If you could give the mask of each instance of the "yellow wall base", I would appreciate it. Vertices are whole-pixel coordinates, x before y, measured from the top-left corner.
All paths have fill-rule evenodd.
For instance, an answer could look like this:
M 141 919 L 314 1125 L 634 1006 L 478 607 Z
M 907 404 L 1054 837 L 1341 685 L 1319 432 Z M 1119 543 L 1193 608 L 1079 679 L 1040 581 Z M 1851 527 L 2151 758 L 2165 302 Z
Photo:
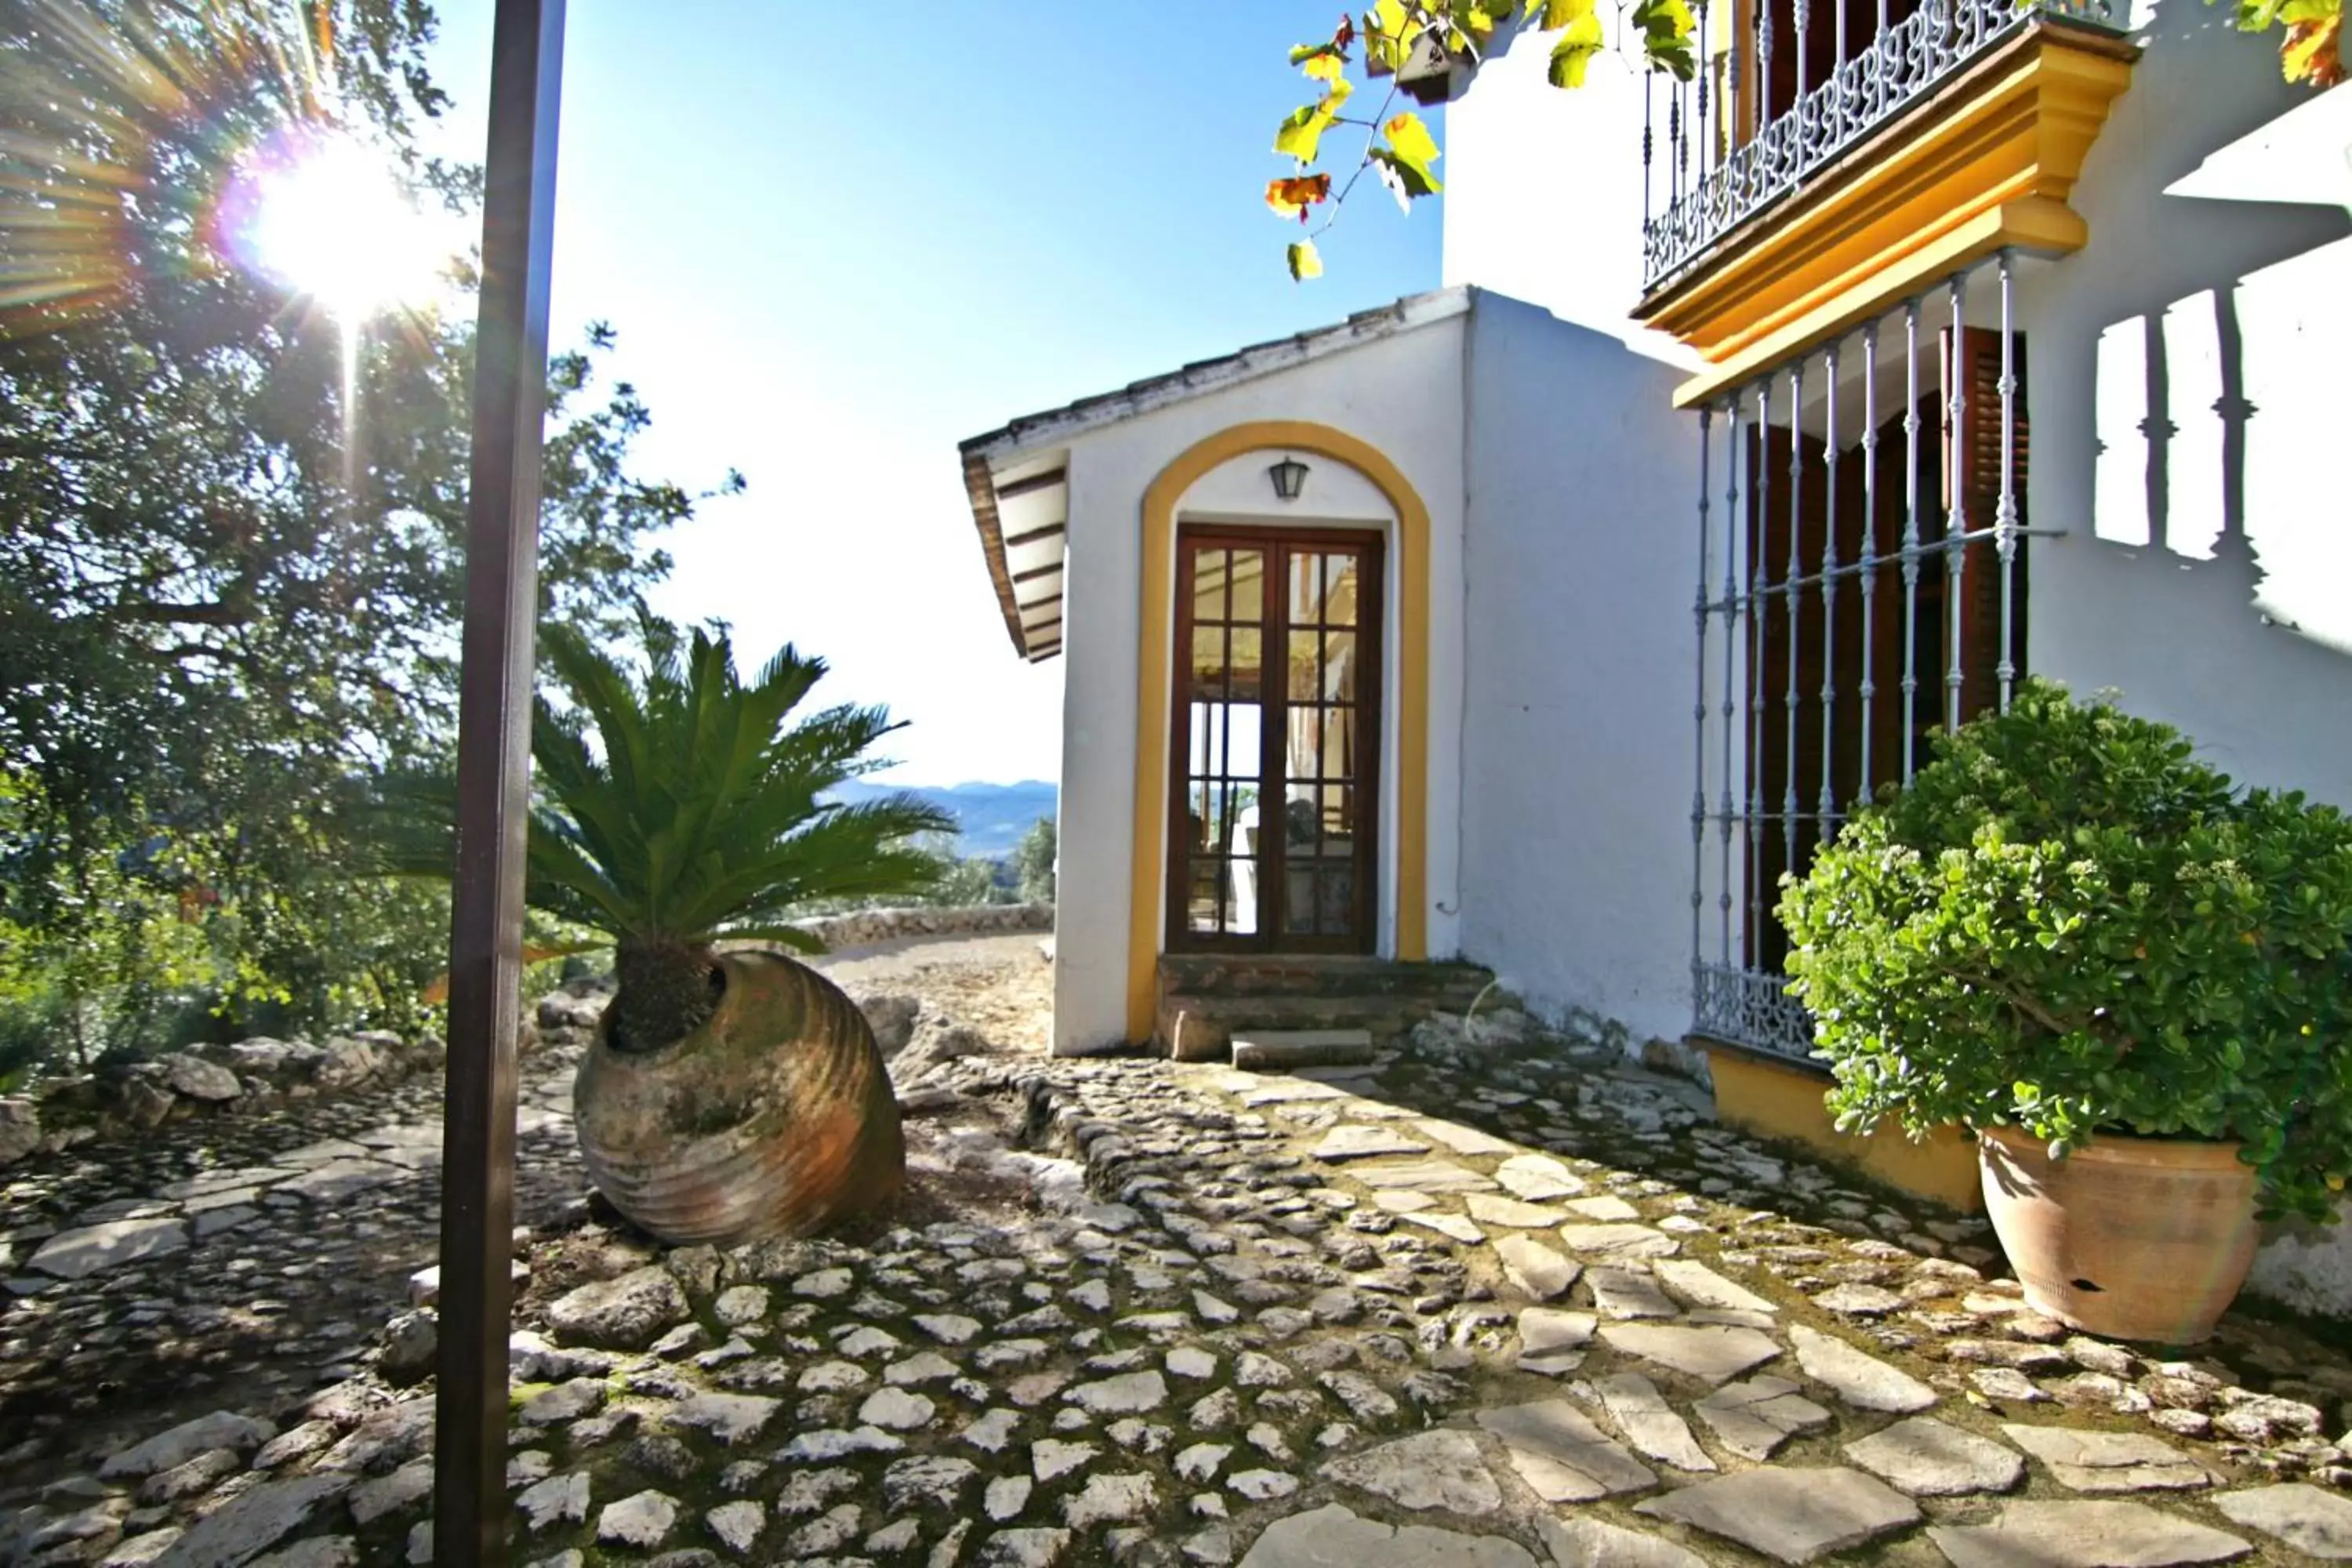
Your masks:
M 1839 1132 L 1823 1103 L 1825 1082 L 1818 1074 L 1763 1061 L 1703 1042 L 1712 1073 L 1717 1114 L 1721 1121 L 1759 1136 L 1803 1143 L 1885 1185 L 1972 1214 L 1984 1210 L 1974 1141 L 1958 1127 L 1946 1127 L 1916 1144 L 1902 1130 L 1888 1123 L 1866 1137 Z

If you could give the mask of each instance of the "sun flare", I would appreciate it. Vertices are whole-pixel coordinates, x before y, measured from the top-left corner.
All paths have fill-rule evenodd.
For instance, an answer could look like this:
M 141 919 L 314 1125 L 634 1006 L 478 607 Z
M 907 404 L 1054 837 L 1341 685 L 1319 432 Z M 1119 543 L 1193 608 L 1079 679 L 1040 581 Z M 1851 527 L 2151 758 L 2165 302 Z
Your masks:
M 440 285 L 449 259 L 430 222 L 403 187 L 388 157 L 352 139 L 300 132 L 277 138 L 243 161 L 232 183 L 225 222 L 230 249 L 239 261 L 320 305 L 348 328 L 389 309 L 424 303 Z

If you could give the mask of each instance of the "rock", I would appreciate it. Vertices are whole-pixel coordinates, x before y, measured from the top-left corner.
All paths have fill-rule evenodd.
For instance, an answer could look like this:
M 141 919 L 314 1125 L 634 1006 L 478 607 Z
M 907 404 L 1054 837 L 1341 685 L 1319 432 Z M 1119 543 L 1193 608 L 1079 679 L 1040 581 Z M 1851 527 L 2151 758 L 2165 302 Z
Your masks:
M 146 1568 L 185 1531 L 180 1527 L 171 1526 L 123 1539 L 98 1561 L 100 1568 Z M 300 1568 L 291 1562 L 293 1548 L 256 1561 L 256 1568 Z M 320 1563 L 316 1568 L 346 1568 L 357 1561 L 355 1552 L 337 1563 Z M 5 1538 L 0 1538 L 0 1550 L 5 1550 Z
M 1478 1412 L 1477 1425 L 1503 1441 L 1520 1477 L 1538 1497 L 1549 1502 L 1588 1501 L 1616 1493 L 1642 1489 L 1656 1484 L 1657 1477 L 1567 1400 L 1549 1400 Z
M 1680 1244 L 1665 1234 L 1644 1226 L 1633 1224 L 1574 1224 L 1562 1226 L 1559 1234 L 1571 1252 L 1600 1255 L 1610 1261 L 1670 1257 L 1678 1252 Z
M 1641 1533 L 1580 1515 L 1539 1515 L 1535 1521 L 1538 1532 L 1557 1568 L 1709 1568 L 1704 1560 L 1684 1548 L 1658 1536 Z
M 1782 1563 L 1804 1563 L 1860 1545 L 1883 1534 L 1917 1522 L 1922 1516 L 1915 1503 L 1870 1477 L 1847 1468 L 1766 1468 L 1711 1479 L 1636 1506 L 1636 1512 L 1685 1523 L 1734 1542 Z
M 162 1217 L 120 1219 L 61 1232 L 45 1241 L 29 1260 L 29 1267 L 66 1280 L 78 1280 L 101 1271 L 182 1251 L 188 1246 L 188 1233 L 180 1219 Z
M 2023 1457 L 1990 1440 L 1924 1415 L 1901 1421 L 1867 1438 L 1845 1446 L 1845 1458 L 1911 1496 L 1949 1496 L 2011 1489 L 2024 1476 Z
M 1636 1268 L 1597 1266 L 1586 1271 L 1585 1279 L 1601 1314 L 1614 1319 L 1672 1319 L 1680 1316 L 1678 1307 L 1661 1291 L 1649 1273 Z
M 327 1041 L 312 1073 L 312 1081 L 321 1089 L 339 1089 L 362 1082 L 375 1073 L 380 1064 L 374 1049 L 366 1042 L 352 1037 L 336 1037 Z
M 657 1490 L 648 1489 L 607 1505 L 599 1514 L 596 1529 L 599 1542 L 650 1550 L 667 1537 L 676 1521 L 678 1505 L 676 1500 Z
M 1503 1236 L 1495 1240 L 1494 1247 L 1508 1281 L 1528 1298 L 1538 1301 L 1549 1301 L 1567 1292 L 1581 1271 L 1581 1265 L 1540 1242 L 1520 1236 Z
M 1841 1339 L 1801 1325 L 1792 1325 L 1789 1332 L 1804 1374 L 1828 1387 L 1842 1401 L 1853 1408 L 1906 1415 L 1932 1407 L 1937 1399 L 1932 1388 L 1891 1365 L 1864 1353 Z
M 156 1559 L 157 1568 L 234 1568 L 266 1552 L 308 1523 L 320 1505 L 342 1493 L 353 1484 L 353 1476 L 337 1473 L 316 1473 L 300 1478 L 264 1483 L 247 1490 L 196 1522 Z
M 1089 1477 L 1081 1491 L 1063 1500 L 1064 1521 L 1074 1531 L 1083 1531 L 1104 1522 L 1129 1522 L 1146 1518 L 1157 1505 L 1157 1493 L 1150 1478 L 1144 1474 L 1095 1475 Z
M 827 1428 L 799 1433 L 774 1456 L 778 1462 L 789 1465 L 835 1460 L 863 1453 L 898 1453 L 905 1447 L 903 1440 L 878 1428 L 862 1426 L 852 1430 Z
M 1834 1419 L 1831 1412 L 1801 1395 L 1797 1382 L 1766 1374 L 1746 1382 L 1724 1385 L 1696 1403 L 1694 1408 L 1725 1447 L 1747 1458 L 1764 1461 L 1783 1443 L 1798 1434 L 1829 1425 Z
M 275 1429 L 268 1422 L 227 1411 L 217 1411 L 182 1424 L 109 1458 L 100 1468 L 100 1477 L 110 1479 L 139 1479 L 178 1467 L 211 1450 L 226 1449 L 237 1454 L 249 1453 L 272 1438 Z
M 1484 1233 L 1471 1221 L 1464 1215 L 1441 1212 L 1410 1213 L 1402 1216 L 1409 1223 L 1428 1228 L 1465 1245 L 1475 1246 L 1486 1239 Z
M 667 1419 L 670 1426 L 705 1432 L 721 1444 L 731 1447 L 752 1440 L 763 1431 L 782 1405 L 777 1398 L 703 1391 L 690 1396 L 669 1410 Z
M 357 1540 L 348 1536 L 320 1536 L 303 1539 L 252 1562 L 247 1568 L 353 1568 L 362 1562 Z
M 858 1416 L 859 1422 L 887 1429 L 904 1431 L 920 1429 L 930 1425 L 936 1415 L 936 1405 L 930 1398 L 901 1388 L 887 1386 L 867 1397 L 860 1407 Z
M 976 1319 L 956 1314 L 918 1314 L 911 1320 L 917 1327 L 940 1342 L 953 1346 L 960 1346 L 968 1342 L 982 1331 L 982 1326 Z
M 1695 1440 L 1687 1425 L 1647 1378 L 1629 1373 L 1596 1379 L 1595 1387 L 1611 1416 L 1634 1449 L 1686 1472 L 1713 1472 L 1718 1468 Z
M 1604 1194 L 1568 1200 L 1566 1206 L 1586 1219 L 1612 1223 L 1639 1221 L 1641 1213 L 1634 1205 L 1617 1196 Z
M 522 1512 L 530 1531 L 537 1532 L 560 1522 L 584 1522 L 591 1497 L 591 1478 L 585 1471 L 547 1478 L 526 1488 L 516 1498 L 516 1507 Z
M 923 1504 L 950 1510 L 956 1507 L 961 1492 L 978 1474 L 976 1467 L 961 1458 L 931 1456 L 894 1460 L 883 1474 L 883 1492 L 888 1507 L 896 1514 Z
M 1612 1323 L 1602 1326 L 1598 1332 L 1606 1342 L 1625 1352 L 1713 1383 L 1721 1383 L 1782 1353 L 1779 1343 L 1759 1330 L 1733 1327 Z
M 243 1461 L 236 1451 L 223 1447 L 200 1453 L 177 1467 L 152 1475 L 139 1491 L 139 1501 L 150 1505 L 173 1502 L 207 1491 L 218 1482 L 244 1468 Z
M 1029 1477 L 1017 1475 L 998 1478 L 989 1482 L 983 1493 L 982 1510 L 992 1521 L 1004 1522 L 1016 1518 L 1026 1506 L 1035 1484 Z
M 692 1309 L 676 1278 L 665 1268 L 648 1265 L 611 1279 L 584 1284 L 553 1301 L 547 1310 L 548 1321 L 560 1335 L 601 1348 L 642 1351 L 664 1331 L 688 1319 Z
M 903 994 L 876 994 L 855 999 L 873 1032 L 877 1047 L 886 1058 L 894 1056 L 908 1047 L 923 1005 L 918 996 Z
M 2056 1480 L 2074 1490 L 2098 1493 L 2170 1489 L 2202 1489 L 2213 1480 L 2205 1467 L 2152 1436 L 2006 1423 L 2002 1433 L 2048 1467 Z
M 1811 1297 L 1814 1304 L 1825 1310 L 1845 1316 L 1872 1318 L 1884 1316 L 1902 1309 L 1906 1303 L 1905 1298 L 1891 1290 L 1874 1285 L 1849 1283 L 1836 1286 Z
M 1407 1137 L 1387 1125 L 1344 1122 L 1333 1127 L 1310 1152 L 1314 1158 L 1329 1163 L 1390 1155 L 1427 1153 L 1428 1144 Z
M 747 1556 L 767 1524 L 763 1506 L 754 1500 L 743 1500 L 720 1505 L 705 1513 L 705 1524 L 714 1537 L 737 1556 Z
M 1135 1414 L 1154 1410 L 1166 1403 L 1168 1393 L 1165 1379 L 1155 1370 L 1124 1374 L 1071 1388 L 1065 1398 L 1095 1415 Z
M 515 1418 L 524 1425 L 537 1426 L 561 1425 L 592 1415 L 603 1407 L 607 1392 L 604 1382 L 589 1377 L 564 1382 L 533 1395 L 522 1404 Z
M 2273 1443 L 2286 1436 L 2315 1436 L 2321 1429 L 2322 1412 L 2308 1404 L 2271 1395 L 2244 1394 L 2233 1399 L 2224 1396 L 2229 1407 L 2214 1417 L 2214 1426 L 2227 1435 L 2252 1443 Z
M 1520 1312 L 1517 1320 L 1522 1357 L 1553 1355 L 1561 1351 L 1580 1349 L 1589 1342 L 1598 1322 L 1593 1313 L 1532 1307 Z
M 1419 1525 L 1394 1526 L 1361 1518 L 1341 1506 L 1335 1504 L 1276 1521 L 1260 1534 L 1239 1568 L 1538 1568 L 1533 1556 L 1508 1538 L 1478 1536 Z
M 1359 1454 L 1327 1462 L 1319 1471 L 1325 1478 L 1376 1494 L 1406 1508 L 1418 1510 L 1439 1508 L 1471 1516 L 1494 1513 L 1501 1505 L 1501 1489 L 1482 1461 L 1475 1442 L 1464 1431 L 1442 1428 L 1399 1438 Z
M 1350 1173 L 1358 1180 L 1375 1190 L 1401 1190 L 1426 1193 L 1490 1190 L 1496 1184 L 1474 1171 L 1451 1161 L 1434 1158 L 1428 1160 L 1362 1166 Z
M 322 1205 L 335 1205 L 390 1184 L 406 1173 L 402 1166 L 377 1160 L 352 1158 L 329 1161 L 279 1184 L 275 1191 Z
M 434 1434 L 435 1405 L 430 1398 L 416 1398 L 369 1415 L 316 1461 L 317 1471 L 378 1474 L 390 1470 L 428 1448 Z
M 354 1487 L 349 1495 L 349 1506 L 354 1521 L 364 1527 L 380 1518 L 396 1513 L 425 1500 L 434 1490 L 435 1463 L 429 1456 L 410 1461 L 389 1475 Z
M 2211 1500 L 2216 1509 L 2234 1522 L 2275 1537 L 2295 1550 L 2326 1561 L 2352 1561 L 2352 1502 L 2338 1493 L 2304 1483 L 2291 1483 L 2221 1494 Z
M 2139 1503 L 2125 1501 L 2021 1501 L 2009 1504 L 1992 1525 L 1933 1525 L 1927 1535 L 1955 1568 L 2167 1568 L 2229 1561 L 2250 1550 L 2247 1541 Z
M 1719 1274 L 1703 1263 L 1695 1260 L 1664 1259 L 1652 1264 L 1653 1272 L 1666 1292 L 1693 1308 L 1770 1313 L 1778 1312 L 1777 1305 Z
M 204 1102 L 219 1103 L 235 1100 L 243 1093 L 243 1088 L 234 1071 L 186 1053 L 175 1053 L 161 1058 L 163 1083 L 176 1095 Z
M 13 1164 L 29 1156 L 41 1146 L 43 1132 L 37 1104 L 28 1096 L 0 1097 L 0 1168 Z
M 1456 1153 L 1470 1156 L 1515 1155 L 1524 1152 L 1517 1145 L 1488 1134 L 1478 1129 L 1439 1119 L 1417 1119 L 1411 1123 L 1416 1131 Z
M 1562 1224 L 1567 1217 L 1563 1210 L 1476 1192 L 1465 1196 L 1465 1202 L 1471 1217 L 1482 1223 L 1506 1228 L 1545 1229 Z
M 388 1381 L 403 1387 L 433 1373 L 437 1364 L 437 1317 L 432 1310 L 413 1310 L 394 1315 L 385 1325 L 382 1352 L 377 1363 L 378 1372 Z
M 995 1531 L 982 1546 L 975 1568 L 1055 1568 L 1062 1563 L 1070 1541 L 1070 1531 L 1062 1529 L 1031 1528 Z
M 1533 1204 L 1583 1194 L 1587 1184 L 1559 1161 L 1544 1155 L 1522 1153 L 1503 1161 L 1494 1174 L 1496 1181 L 1517 1197 Z

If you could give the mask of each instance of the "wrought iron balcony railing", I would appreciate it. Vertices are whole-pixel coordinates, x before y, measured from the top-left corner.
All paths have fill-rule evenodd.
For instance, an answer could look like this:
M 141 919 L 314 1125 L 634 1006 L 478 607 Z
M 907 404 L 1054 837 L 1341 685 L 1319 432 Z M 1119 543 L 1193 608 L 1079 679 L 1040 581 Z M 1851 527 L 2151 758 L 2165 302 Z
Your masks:
M 1923 0 L 1895 21 L 1904 6 L 1877 0 L 1875 31 L 1849 54 L 1847 9 L 1841 0 L 1709 0 L 1699 7 L 1701 58 L 1694 83 L 1651 83 L 1644 129 L 1644 289 L 1654 289 L 1704 257 L 1722 237 L 1799 188 L 1806 180 L 2000 42 L 2045 16 L 2109 29 L 2109 0 Z M 1739 19 L 1727 49 L 1717 51 L 1708 40 L 1707 13 L 1728 6 Z M 1775 21 L 1793 25 L 1797 45 L 1780 42 L 1786 59 L 1775 76 Z M 1826 79 L 1807 83 L 1808 58 L 1828 61 Z M 1664 120 L 1664 160 L 1657 158 L 1655 131 Z

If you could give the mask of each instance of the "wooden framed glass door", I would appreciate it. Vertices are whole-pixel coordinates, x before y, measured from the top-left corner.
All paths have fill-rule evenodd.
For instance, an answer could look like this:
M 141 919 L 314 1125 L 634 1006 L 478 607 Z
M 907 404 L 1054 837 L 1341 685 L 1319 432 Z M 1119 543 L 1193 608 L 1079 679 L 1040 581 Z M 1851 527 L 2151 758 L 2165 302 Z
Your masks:
M 1376 945 L 1382 554 L 1378 534 L 1321 530 L 1278 535 L 1257 530 L 1187 526 L 1179 534 L 1173 674 L 1168 939 L 1171 951 L 1371 952 Z

